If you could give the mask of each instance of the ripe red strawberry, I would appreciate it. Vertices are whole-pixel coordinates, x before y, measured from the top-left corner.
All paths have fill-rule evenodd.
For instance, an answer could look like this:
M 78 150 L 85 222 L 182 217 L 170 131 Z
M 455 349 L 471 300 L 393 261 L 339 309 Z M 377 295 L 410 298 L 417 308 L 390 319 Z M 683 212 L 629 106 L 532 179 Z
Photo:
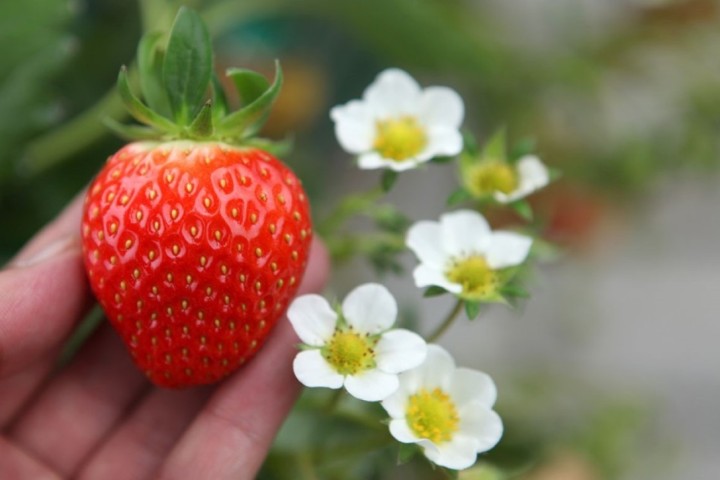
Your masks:
M 111 125 L 124 136 L 146 140 L 128 144 L 110 158 L 87 192 L 82 224 L 84 259 L 91 287 L 107 316 L 128 347 L 136 363 L 157 386 L 181 387 L 215 382 L 232 372 L 259 349 L 295 294 L 304 272 L 312 233 L 308 200 L 296 176 L 271 154 L 257 147 L 252 135 L 258 131 L 280 89 L 283 77 L 279 68 L 272 86 L 264 77 L 246 70 L 232 70 L 228 72 L 246 106 L 229 113 L 218 81 L 212 81 L 212 56 L 208 34 L 198 15 L 181 8 L 166 46 L 159 45 L 163 37 L 152 33 L 141 42 L 138 61 L 145 104 L 131 93 L 124 68 L 120 74 L 117 87 L 131 114 L 146 126 Z
M 214 143 L 179 142 L 154 144 L 132 143 L 111 157 L 90 188 L 86 200 L 82 228 L 86 267 L 95 294 L 110 320 L 129 347 L 135 361 L 156 384 L 173 387 L 214 382 L 228 374 L 256 352 L 293 297 L 305 269 L 311 234 L 309 207 L 299 181 L 291 171 L 271 155 L 258 149 L 241 149 Z

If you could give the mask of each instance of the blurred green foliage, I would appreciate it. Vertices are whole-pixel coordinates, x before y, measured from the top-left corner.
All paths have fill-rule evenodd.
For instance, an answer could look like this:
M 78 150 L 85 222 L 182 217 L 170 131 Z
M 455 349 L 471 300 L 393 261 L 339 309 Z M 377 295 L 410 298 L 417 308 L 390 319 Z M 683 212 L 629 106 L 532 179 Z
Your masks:
M 141 31 L 166 26 L 180 3 L 198 7 L 210 25 L 223 67 L 246 62 L 269 71 L 275 57 L 290 65 L 285 102 L 271 137 L 297 131 L 295 152 L 288 157 L 317 199 L 322 197 L 332 176 L 344 165 L 331 159 L 339 154 L 326 113 L 332 105 L 358 96 L 379 70 L 388 66 L 406 68 L 425 83 L 444 83 L 458 89 L 466 99 L 469 123 L 482 141 L 496 126 L 508 125 L 511 137 L 535 136 L 542 157 L 565 172 L 564 179 L 608 200 L 639 193 L 660 175 L 688 167 L 700 172 L 717 167 L 720 118 L 720 70 L 714 62 L 720 19 L 716 0 L 632 1 L 611 5 L 600 2 L 542 2 L 373 0 L 338 2 L 275 0 L 187 0 L 140 0 L 136 3 L 120 0 L 30 0 L 0 4 L 0 41 L 13 47 L 0 50 L 0 258 L 6 259 L 90 179 L 105 158 L 121 144 L 101 125 L 102 116 L 123 116 L 112 88 L 120 65 L 131 63 Z

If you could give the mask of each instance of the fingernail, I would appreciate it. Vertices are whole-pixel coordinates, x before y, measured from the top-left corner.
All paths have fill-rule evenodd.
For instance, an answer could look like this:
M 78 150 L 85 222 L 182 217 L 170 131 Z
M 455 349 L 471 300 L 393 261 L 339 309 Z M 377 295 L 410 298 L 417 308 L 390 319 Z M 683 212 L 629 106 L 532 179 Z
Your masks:
M 24 268 L 36 265 L 51 259 L 67 251 L 75 249 L 79 249 L 79 239 L 77 235 L 69 235 L 60 238 L 52 242 L 26 258 L 18 258 L 12 261 L 9 265 L 10 268 Z

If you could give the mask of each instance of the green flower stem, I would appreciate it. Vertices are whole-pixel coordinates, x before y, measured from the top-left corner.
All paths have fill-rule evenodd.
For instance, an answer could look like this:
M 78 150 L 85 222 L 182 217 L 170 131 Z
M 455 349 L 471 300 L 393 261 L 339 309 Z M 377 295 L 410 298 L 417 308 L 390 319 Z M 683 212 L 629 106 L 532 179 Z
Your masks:
M 309 451 L 300 451 L 293 456 L 296 464 L 299 475 L 302 480 L 319 480 L 320 476 L 319 478 L 314 465 L 313 458 Z
M 107 117 L 118 121 L 126 116 L 125 109 L 117 91 L 114 89 L 109 92 L 96 104 L 76 117 L 65 123 L 62 127 L 55 129 L 31 142 L 26 149 L 19 167 L 24 174 L 30 176 L 36 175 L 62 162 L 97 141 L 108 133 L 108 129 L 101 121 Z
M 318 224 L 317 230 L 320 235 L 325 238 L 330 238 L 343 226 L 348 219 L 355 215 L 371 211 L 374 203 L 385 194 L 379 187 L 359 194 L 346 196 L 325 219 Z
M 344 396 L 344 391 L 343 387 L 338 389 L 333 391 L 325 408 L 325 412 L 326 410 L 330 415 L 337 410 L 338 406 L 342 400 Z
M 359 253 L 369 255 L 380 250 L 396 252 L 401 252 L 405 250 L 404 237 L 398 234 L 377 233 L 363 235 L 323 236 L 331 257 L 333 261 L 339 261 L 346 260 Z
M 337 408 L 339 401 L 344 395 L 344 390 L 340 389 L 335 391 L 328 402 L 315 402 L 303 404 L 303 409 L 311 411 L 315 411 L 330 415 L 340 420 L 355 424 L 372 430 L 385 431 L 386 429 L 380 420 L 373 416 L 355 410 L 341 409 Z
M 326 448 L 316 449 L 314 457 L 318 459 L 318 464 L 321 465 L 331 462 L 338 462 L 342 460 L 349 460 L 355 458 L 365 457 L 370 452 L 384 448 L 396 442 L 395 439 L 388 434 L 381 437 L 372 438 L 362 441 L 357 441 L 350 445 L 344 445 L 333 448 Z
M 333 414 L 333 416 L 341 420 L 353 423 L 374 430 L 385 431 L 386 427 L 378 419 L 355 411 L 345 410 L 336 410 Z
M 446 317 L 444 321 L 440 324 L 434 332 L 427 337 L 427 342 L 430 343 L 437 341 L 448 329 L 452 325 L 463 309 L 464 303 L 462 299 L 458 299 L 453 307 Z

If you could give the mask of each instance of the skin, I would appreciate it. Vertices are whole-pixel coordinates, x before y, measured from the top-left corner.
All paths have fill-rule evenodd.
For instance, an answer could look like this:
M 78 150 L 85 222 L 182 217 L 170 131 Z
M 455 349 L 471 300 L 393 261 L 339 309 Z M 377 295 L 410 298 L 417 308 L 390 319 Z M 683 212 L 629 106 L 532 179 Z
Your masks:
M 30 241 L 0 273 L 0 478 L 43 480 L 68 478 L 159 479 L 203 478 L 243 480 L 255 477 L 281 424 L 301 390 L 291 370 L 298 340 L 287 321 L 281 321 L 253 361 L 217 385 L 176 391 L 153 387 L 132 363 L 129 355 L 110 325 L 102 325 L 66 366 L 57 369 L 56 359 L 66 339 L 93 303 L 81 261 L 80 238 L 81 195 Z M 329 270 L 327 252 L 320 242 L 313 243 L 308 270 L 299 293 L 317 292 L 324 286 Z

